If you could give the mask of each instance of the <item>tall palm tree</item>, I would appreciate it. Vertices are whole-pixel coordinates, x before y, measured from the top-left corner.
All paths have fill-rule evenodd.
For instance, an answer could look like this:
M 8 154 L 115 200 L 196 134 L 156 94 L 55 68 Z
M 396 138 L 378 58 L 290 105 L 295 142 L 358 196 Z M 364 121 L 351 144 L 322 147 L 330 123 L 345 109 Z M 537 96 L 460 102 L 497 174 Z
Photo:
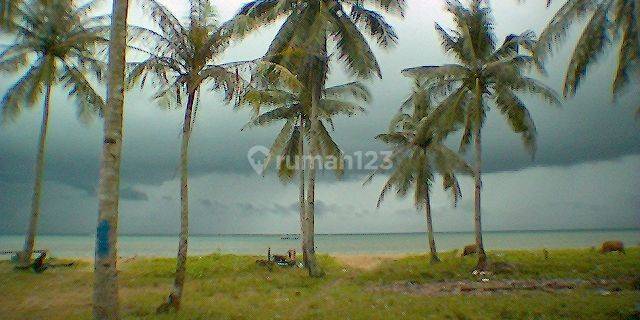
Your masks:
M 128 0 L 113 0 L 108 58 L 107 101 L 105 111 L 104 134 L 98 194 L 99 204 L 99 213 L 97 226 L 95 252 L 93 310 L 94 319 L 115 320 L 120 319 L 118 294 L 117 249 L 118 223 L 119 213 L 119 189 L 123 134 L 123 119 L 127 38 Z
M 468 8 L 457 1 L 447 1 L 446 8 L 454 17 L 455 30 L 449 31 L 436 23 L 436 30 L 442 39 L 442 44 L 446 52 L 452 54 L 459 63 L 439 66 L 426 66 L 404 70 L 403 74 L 417 78 L 424 82 L 431 82 L 433 93 L 448 95 L 433 113 L 440 119 L 438 126 L 445 128 L 460 125 L 464 130 L 460 147 L 463 152 L 473 139 L 475 150 L 474 168 L 475 190 L 475 202 L 474 207 L 476 242 L 478 249 L 478 261 L 477 270 L 485 270 L 488 266 L 482 238 L 481 211 L 481 175 L 482 161 L 481 134 L 486 115 L 491 103 L 498 108 L 516 133 L 520 134 L 526 148 L 535 155 L 536 137 L 536 127 L 525 104 L 516 94 L 522 92 L 540 96 L 551 103 L 560 104 L 554 91 L 537 80 L 525 75 L 524 72 L 533 66 L 543 71 L 541 63 L 531 53 L 535 45 L 534 34 L 530 32 L 508 36 L 500 47 L 495 44 L 494 25 L 489 6 L 482 0 L 472 0 Z M 417 130 L 427 130 L 424 125 Z
M 269 154 L 264 164 L 264 170 L 268 169 L 272 164 L 277 163 L 279 178 L 284 182 L 290 182 L 298 172 L 299 178 L 299 193 L 301 230 L 303 227 L 305 207 L 305 172 L 304 168 L 305 142 L 309 137 L 310 124 L 309 119 L 310 108 L 302 103 L 305 90 L 295 77 L 286 77 L 293 80 L 283 82 L 278 80 L 274 81 L 272 76 L 266 78 L 259 87 L 247 90 L 241 100 L 242 104 L 253 105 L 256 116 L 245 127 L 261 126 L 262 127 L 271 125 L 275 122 L 285 122 L 270 149 Z M 365 103 L 371 99 L 369 91 L 361 83 L 353 82 L 324 89 L 319 103 L 319 142 L 322 155 L 331 161 L 337 176 L 341 176 L 344 169 L 343 153 L 330 135 L 328 128 L 333 128 L 333 118 L 340 115 L 351 117 L 356 114 L 364 112 L 364 107 L 360 106 L 358 102 Z M 271 107 L 269 111 L 261 113 L 261 107 Z M 274 70 L 269 65 L 265 70 Z M 315 159 L 305 159 L 311 161 Z
M 380 67 L 361 29 L 374 38 L 379 45 L 385 47 L 393 45 L 397 40 L 397 35 L 381 14 L 365 8 L 362 1 L 344 0 L 276 0 L 272 1 L 254 0 L 243 6 L 234 20 L 235 33 L 242 34 L 286 17 L 285 21 L 272 43 L 267 54 L 267 60 L 281 65 L 295 73 L 303 84 L 306 92 L 302 103 L 309 106 L 310 150 L 312 157 L 319 154 L 319 131 L 318 108 L 328 71 L 329 54 L 327 49 L 329 39 L 333 40 L 339 60 L 345 63 L 347 69 L 359 78 L 367 79 L 374 75 L 381 76 Z M 303 249 L 307 268 L 311 276 L 321 276 L 322 272 L 315 260 L 314 227 L 315 201 L 315 181 L 316 169 L 311 161 L 308 168 L 307 206 L 304 215 Z M 403 13 L 405 0 L 373 0 L 368 2 L 377 5 L 387 12 Z
M 536 49 L 536 53 L 541 56 L 545 56 L 565 41 L 567 32 L 572 24 L 582 21 L 587 22 L 575 47 L 565 76 L 563 92 L 565 96 L 574 95 L 591 66 L 597 63 L 600 56 L 611 49 L 612 43 L 619 41 L 618 58 L 617 67 L 613 78 L 612 91 L 614 95 L 620 94 L 627 86 L 632 79 L 640 80 L 640 3 L 636 0 L 599 0 L 591 1 L 567 0 L 555 15 L 541 34 Z M 637 112 L 640 116 L 640 107 Z
M 103 99 L 93 88 L 87 74 L 93 75 L 97 80 L 101 80 L 104 66 L 96 57 L 98 46 L 105 43 L 105 28 L 99 25 L 103 17 L 90 17 L 94 2 L 79 7 L 67 0 L 50 0 L 48 1 L 34 1 L 21 7 L 14 18 L 15 41 L 0 54 L 0 71 L 15 73 L 25 69 L 20 78 L 6 93 L 0 103 L 4 120 L 14 120 L 25 107 L 32 107 L 43 94 L 44 104 L 35 171 L 35 178 L 29 226 L 26 233 L 23 251 L 19 255 L 19 264 L 26 266 L 30 264 L 36 236 L 39 217 L 44 175 L 46 141 L 49 122 L 50 101 L 53 87 L 60 83 L 77 102 L 79 118 L 89 120 L 93 114 L 101 112 L 104 104 Z
M 471 169 L 459 155 L 445 146 L 443 142 L 449 132 L 442 132 L 440 127 L 434 125 L 426 126 L 432 111 L 432 98 L 430 92 L 417 82 L 412 95 L 402 104 L 401 113 L 392 119 L 388 133 L 378 135 L 376 139 L 385 142 L 393 147 L 391 155 L 387 163 L 371 174 L 365 183 L 369 183 L 377 173 L 385 171 L 385 165 L 393 165 L 391 173 L 381 192 L 377 206 L 381 206 L 387 192 L 395 188 L 399 196 L 404 197 L 413 189 L 415 206 L 419 209 L 424 207 L 427 226 L 428 242 L 431 254 L 431 262 L 436 263 L 440 261 L 438 257 L 433 229 L 431 209 L 431 189 L 436 171 L 443 177 L 443 188 L 450 191 L 455 205 L 461 196 L 461 192 L 455 172 L 472 173 Z M 411 113 L 403 113 L 408 108 Z
M 160 32 L 136 28 L 135 31 L 146 40 L 150 40 L 156 44 L 153 52 L 145 51 L 150 57 L 144 61 L 132 64 L 128 80 L 129 85 L 139 80 L 143 86 L 148 75 L 152 75 L 155 81 L 159 82 L 160 88 L 155 98 L 170 103 L 182 104 L 182 97 L 186 95 L 187 99 L 183 124 L 180 161 L 181 183 L 181 221 L 176 273 L 173 288 L 165 303 L 158 308 L 159 313 L 174 310 L 179 310 L 185 281 L 189 231 L 188 164 L 189 143 L 197 112 L 198 95 L 204 85 L 210 84 L 216 90 L 225 90 L 227 100 L 231 100 L 237 92 L 241 81 L 237 67 L 243 63 L 217 64 L 217 60 L 227 47 L 231 38 L 225 27 L 218 24 L 215 19 L 215 10 L 208 0 L 191 0 L 191 8 L 188 21 L 183 23 L 161 4 L 153 0 L 141 0 L 144 8 L 149 11 Z

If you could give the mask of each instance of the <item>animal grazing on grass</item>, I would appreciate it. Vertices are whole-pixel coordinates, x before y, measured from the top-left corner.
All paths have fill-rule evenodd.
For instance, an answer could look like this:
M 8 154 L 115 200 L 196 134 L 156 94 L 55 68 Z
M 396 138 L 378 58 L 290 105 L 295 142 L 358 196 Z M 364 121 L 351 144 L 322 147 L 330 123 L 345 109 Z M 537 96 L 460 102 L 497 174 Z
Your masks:
M 600 251 L 601 254 L 604 254 L 612 252 L 621 252 L 619 253 L 625 254 L 625 252 L 624 245 L 622 241 L 607 241 L 603 243 L 601 248 Z
M 474 245 L 469 245 L 465 246 L 462 255 L 464 257 L 470 255 L 476 254 L 478 250 L 478 248 L 477 244 L 472 244 Z

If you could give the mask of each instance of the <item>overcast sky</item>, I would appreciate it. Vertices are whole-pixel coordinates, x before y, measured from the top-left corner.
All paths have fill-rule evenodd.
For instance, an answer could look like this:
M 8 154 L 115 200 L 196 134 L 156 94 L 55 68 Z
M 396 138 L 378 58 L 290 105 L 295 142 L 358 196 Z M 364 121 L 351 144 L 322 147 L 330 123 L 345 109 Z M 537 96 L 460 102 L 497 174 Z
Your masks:
M 634 120 L 634 113 L 640 103 L 638 83 L 634 83 L 626 94 L 613 101 L 610 91 L 615 53 L 601 57 L 601 64 L 591 69 L 577 96 L 565 101 L 561 107 L 550 106 L 539 99 L 523 96 L 537 125 L 538 152 L 534 161 L 529 157 L 521 143 L 497 111 L 491 111 L 483 133 L 485 167 L 483 202 L 485 225 L 488 230 L 593 228 L 640 228 L 640 122 Z M 251 115 L 245 110 L 236 110 L 224 104 L 216 92 L 203 93 L 191 147 L 191 197 L 192 233 L 292 233 L 298 230 L 296 185 L 283 185 L 272 175 L 260 176 L 253 171 L 247 159 L 248 150 L 257 145 L 270 145 L 277 128 L 239 131 Z M 150 99 L 154 91 L 150 88 L 130 91 L 126 98 L 124 152 L 122 172 L 121 232 L 131 234 L 177 234 L 179 226 L 178 162 L 182 109 L 162 110 Z M 42 233 L 92 233 L 97 219 L 96 191 L 101 145 L 102 125 L 98 119 L 87 125 L 77 121 L 73 103 L 68 101 L 61 87 L 54 90 L 49 131 L 41 227 Z M 384 79 L 366 82 L 374 95 L 366 115 L 336 121 L 335 137 L 346 153 L 385 149 L 372 138 L 386 129 L 388 122 L 410 91 L 410 81 L 399 74 L 403 68 L 452 62 L 442 51 L 433 27 L 435 21 L 450 26 L 450 18 L 443 12 L 443 1 L 409 0 L 406 18 L 389 17 L 400 37 L 400 44 L 391 50 L 376 49 Z M 350 172 L 344 180 L 336 182 L 332 174 L 323 175 L 317 191 L 317 232 L 324 233 L 374 232 L 418 232 L 424 229 L 424 217 L 413 208 L 411 199 L 396 199 L 391 195 L 380 210 L 375 207 L 384 176 L 363 188 L 363 172 Z M 0 233 L 23 233 L 28 220 L 41 108 L 40 103 L 22 114 L 17 121 L 0 125 Z M 549 10 L 542 1 L 531 1 L 518 5 L 516 1 L 493 1 L 498 39 L 530 29 L 539 33 L 561 1 Z M 454 209 L 448 196 L 436 188 L 433 203 L 435 231 L 472 231 L 472 180 L 463 178 L 464 200 Z M 219 61 L 224 62 L 257 58 L 264 54 L 278 26 L 263 29 L 231 47 Z M 566 46 L 557 52 L 548 63 L 549 75 L 540 79 L 560 91 L 564 72 L 577 35 L 575 27 Z M 244 1 L 240 0 L 214 0 L 222 19 L 229 19 Z M 344 65 L 334 63 L 329 83 L 336 84 L 352 81 L 342 70 Z M 185 17 L 188 9 L 186 0 L 164 1 L 177 16 Z M 133 0 L 129 23 L 151 26 Z M 16 77 L 4 75 L 0 81 L 0 93 L 4 94 Z

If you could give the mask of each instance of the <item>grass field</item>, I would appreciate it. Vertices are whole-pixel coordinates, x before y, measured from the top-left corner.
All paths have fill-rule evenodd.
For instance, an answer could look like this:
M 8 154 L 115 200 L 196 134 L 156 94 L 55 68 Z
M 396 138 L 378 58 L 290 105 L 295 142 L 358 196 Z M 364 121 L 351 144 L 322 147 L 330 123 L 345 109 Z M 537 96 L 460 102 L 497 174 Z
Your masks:
M 572 250 L 550 251 L 549 259 L 545 259 L 542 251 L 502 251 L 489 253 L 492 262 L 508 263 L 512 268 L 486 277 L 492 280 L 507 279 L 543 280 L 549 279 L 620 280 L 613 288 L 587 286 L 569 290 L 530 290 L 467 294 L 447 294 L 431 296 L 384 289 L 392 284 L 432 285 L 447 281 L 477 282 L 478 278 L 470 273 L 474 264 L 474 257 L 461 258 L 449 252 L 442 255 L 443 262 L 433 267 L 425 255 L 385 260 L 376 267 L 365 270 L 343 264 L 328 256 L 320 257 L 326 276 L 320 279 L 309 279 L 302 270 L 276 268 L 270 271 L 255 264 L 257 257 L 222 255 L 189 258 L 188 279 L 182 310 L 178 313 L 157 317 L 154 310 L 162 301 L 170 288 L 175 261 L 171 259 L 137 259 L 120 264 L 120 295 L 123 318 L 130 319 L 453 319 L 636 319 L 640 297 L 638 278 L 640 271 L 640 248 L 631 248 L 626 255 L 612 254 L 604 256 L 590 250 Z M 0 262 L 0 319 L 89 319 L 91 315 L 92 269 L 90 263 L 80 263 L 76 267 L 51 269 L 42 274 L 14 270 L 10 262 Z

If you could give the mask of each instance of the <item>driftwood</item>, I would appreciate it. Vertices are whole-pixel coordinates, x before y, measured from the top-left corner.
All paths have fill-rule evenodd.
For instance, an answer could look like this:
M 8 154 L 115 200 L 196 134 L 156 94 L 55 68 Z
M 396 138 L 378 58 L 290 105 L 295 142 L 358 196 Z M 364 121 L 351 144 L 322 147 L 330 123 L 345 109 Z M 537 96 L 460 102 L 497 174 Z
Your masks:
M 69 263 L 61 264 L 52 264 L 46 262 L 48 252 L 45 250 L 37 250 L 33 253 L 39 253 L 38 257 L 28 266 L 16 266 L 15 269 L 20 270 L 24 270 L 33 269 L 34 272 L 38 273 L 42 273 L 46 270 L 50 268 L 67 267 L 72 267 L 76 265 L 75 261 Z

